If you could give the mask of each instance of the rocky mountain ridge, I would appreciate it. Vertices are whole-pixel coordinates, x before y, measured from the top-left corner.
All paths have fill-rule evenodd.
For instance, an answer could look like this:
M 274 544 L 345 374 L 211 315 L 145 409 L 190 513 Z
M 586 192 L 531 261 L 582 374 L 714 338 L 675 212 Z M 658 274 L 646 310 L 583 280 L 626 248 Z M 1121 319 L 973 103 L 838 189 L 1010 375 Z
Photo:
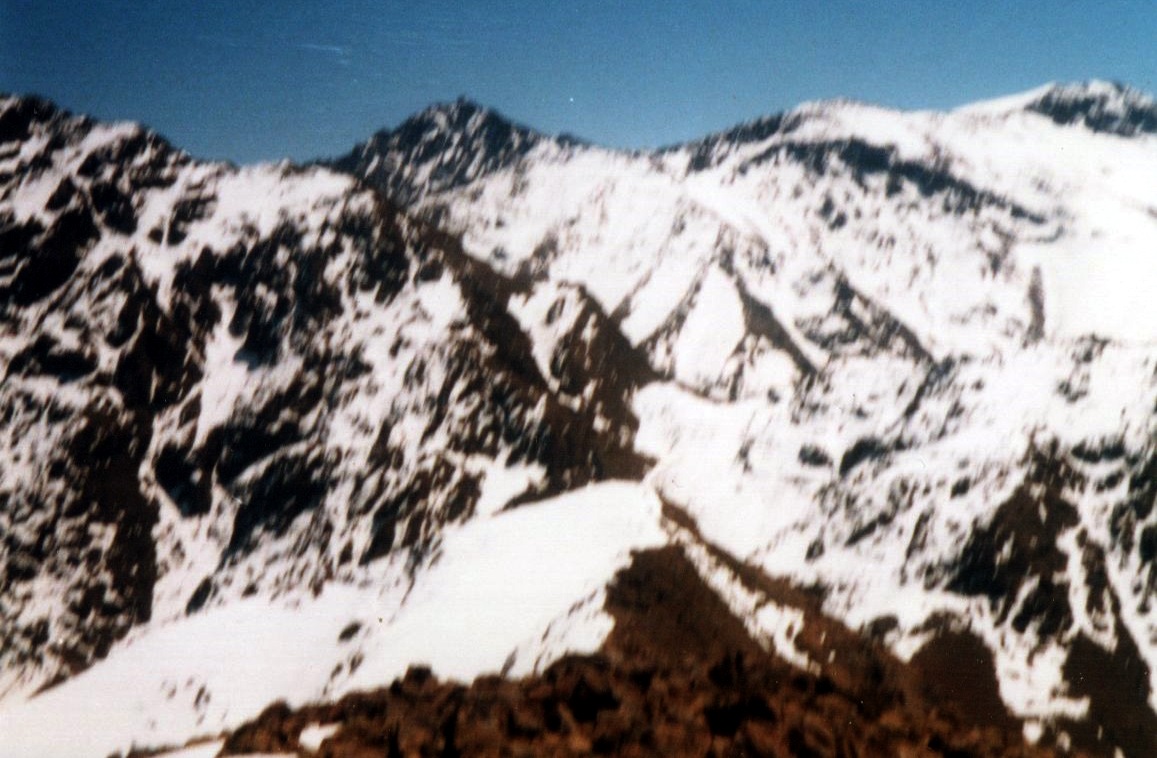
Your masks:
M 567 389 L 556 394 L 534 364 L 526 345 L 511 337 L 503 302 L 513 288 L 461 253 L 453 239 L 416 224 L 339 176 L 276 166 L 237 170 L 194 162 L 138 127 L 99 127 L 34 101 L 14 101 L 4 115 L 25 109 L 29 134 L 9 159 L 9 181 L 20 184 L 4 230 L 11 262 L 6 281 L 6 433 L 12 456 L 5 473 L 8 611 L 36 617 L 14 625 L 6 644 L 20 662 L 52 649 L 66 665 L 40 660 L 50 679 L 85 667 L 133 624 L 151 619 L 166 573 L 194 560 L 204 567 L 204 582 L 168 588 L 164 615 L 195 611 L 231 584 L 234 597 L 287 584 L 323 582 L 343 565 L 365 563 L 396 548 L 429 546 L 442 522 L 470 515 L 481 498 L 487 465 L 505 466 L 517 489 L 484 507 L 497 508 L 514 495 L 557 492 L 605 476 L 637 477 L 642 465 L 629 449 L 631 416 L 615 406 L 612 421 L 592 388 L 607 381 L 570 356 L 556 369 Z M 63 593 L 62 608 L 47 614 L 23 583 L 36 583 L 46 565 L 86 587 Z M 351 530 L 339 541 L 329 520 L 293 522 L 320 511 L 331 496 Z M 43 209 L 21 202 L 31 186 L 56 185 Z M 264 536 L 283 541 L 275 560 L 250 557 Z M 575 296 L 572 317 L 584 331 L 599 319 Z M 596 360 L 629 359 L 600 344 Z M 75 568 L 114 573 L 107 583 Z M 115 621 L 107 635 L 100 630 L 106 615 Z M 283 560 L 283 577 L 267 576 Z M 577 353 L 585 337 L 570 335 Z

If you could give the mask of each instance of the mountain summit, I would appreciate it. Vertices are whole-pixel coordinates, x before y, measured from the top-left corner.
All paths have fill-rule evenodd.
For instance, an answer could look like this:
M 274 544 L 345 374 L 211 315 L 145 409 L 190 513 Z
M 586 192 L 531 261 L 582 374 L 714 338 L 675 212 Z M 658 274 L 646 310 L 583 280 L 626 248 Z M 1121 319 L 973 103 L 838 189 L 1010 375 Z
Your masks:
M 792 754 L 854 749 L 979 754 L 1157 752 L 1157 615 L 1157 273 L 1152 100 L 1124 87 L 1096 83 L 1044 89 L 947 113 L 901 112 L 845 101 L 814 103 L 662 151 L 622 152 L 539 134 L 468 101 L 434 106 L 326 165 L 237 167 L 196 161 L 138 125 L 97 123 L 33 98 L 0 98 L 0 756 L 61 754 L 61 732 L 76 734 L 66 753 L 98 755 L 225 734 L 231 750 L 455 748 L 495 736 L 558 753 L 681 745 Z M 639 721 L 644 713 L 667 713 L 665 728 Z M 503 727 L 480 735 L 492 706 Z
M 1157 103 L 1151 95 L 1120 83 L 1100 80 L 1091 80 L 1086 82 L 1062 84 L 1051 83 L 1028 92 L 966 106 L 960 111 L 980 114 L 986 113 L 1004 116 L 1020 113 L 1041 115 L 1062 126 L 1075 126 L 1101 133 L 1129 137 L 1157 133 Z
M 1029 110 L 1050 117 L 1055 123 L 1081 125 L 1095 131 L 1127 136 L 1157 133 L 1157 102 L 1151 96 L 1119 83 L 1094 81 L 1083 84 L 1064 86 L 1054 84 L 1028 105 Z
M 413 200 L 415 183 L 440 190 L 460 187 L 485 174 L 512 166 L 534 148 L 545 142 L 565 146 L 579 144 L 571 138 L 550 138 L 510 121 L 499 113 L 464 98 L 453 102 L 433 105 L 405 121 L 396 128 L 378 132 L 368 141 L 330 164 L 338 170 L 359 175 L 388 190 L 390 196 L 403 205 Z

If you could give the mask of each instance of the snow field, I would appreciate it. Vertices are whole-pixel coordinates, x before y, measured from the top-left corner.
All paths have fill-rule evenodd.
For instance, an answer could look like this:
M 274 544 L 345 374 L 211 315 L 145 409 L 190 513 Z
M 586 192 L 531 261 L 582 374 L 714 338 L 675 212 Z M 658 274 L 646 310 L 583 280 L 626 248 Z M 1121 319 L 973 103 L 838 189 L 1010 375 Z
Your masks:
M 362 584 L 328 584 L 318 595 L 300 594 L 275 600 L 264 597 L 246 598 L 177 620 L 145 626 L 95 667 L 25 702 L 8 701 L 0 712 L 0 756 L 102 756 L 134 746 L 183 744 L 193 736 L 216 734 L 254 717 L 271 702 L 282 698 L 295 705 L 389 683 L 413 664 L 426 663 L 441 677 L 468 681 L 481 673 L 504 671 L 515 675 L 539 668 L 565 652 L 594 652 L 614 624 L 602 609 L 601 594 L 616 572 L 629 563 L 631 552 L 665 544 L 657 497 L 643 485 L 610 481 L 447 529 L 436 559 L 401 592 L 380 589 L 391 583 L 377 573 L 405 571 L 401 562 L 387 560 L 368 566 Z

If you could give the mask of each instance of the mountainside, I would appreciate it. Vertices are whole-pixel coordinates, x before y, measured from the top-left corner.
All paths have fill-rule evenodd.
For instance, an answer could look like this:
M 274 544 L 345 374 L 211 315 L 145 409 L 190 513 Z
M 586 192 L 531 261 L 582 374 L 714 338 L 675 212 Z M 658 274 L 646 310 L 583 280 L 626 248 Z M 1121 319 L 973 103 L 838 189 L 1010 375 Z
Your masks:
M 946 113 L 901 113 L 850 102 L 815 103 L 662 151 L 625 153 L 540 134 L 466 100 L 430 108 L 323 167 L 200 163 L 139 126 L 98 124 L 33 98 L 0 99 L 0 736 L 0 755 L 51 754 L 62 713 L 81 735 L 70 754 L 164 745 L 236 728 L 278 699 L 297 707 L 384 685 L 419 663 L 443 678 L 539 676 L 565 653 L 622 654 L 622 587 L 643 554 L 684 561 L 755 648 L 801 676 L 835 679 L 840 693 L 871 693 L 872 670 L 909 682 L 914 724 L 941 706 L 1060 751 L 1141 756 L 1157 752 L 1157 615 L 1157 304 L 1157 104 L 1130 88 L 1098 82 L 1043 89 Z M 647 655 L 663 655 L 663 634 L 648 626 Z M 963 697 L 945 682 L 979 682 Z
M 136 126 L 100 126 L 59 113 L 43 102 L 7 101 L 3 285 L 5 577 L 5 691 L 28 691 L 83 669 L 137 623 L 176 618 L 231 599 L 320 586 L 405 547 L 416 566 L 448 523 L 497 510 L 517 496 L 539 497 L 609 477 L 638 478 L 645 464 L 630 446 L 636 420 L 617 404 L 636 377 L 593 375 L 591 367 L 567 360 L 565 389 L 553 388 L 512 326 L 506 303 L 516 288 L 463 254 L 453 239 L 409 220 L 349 179 L 328 172 L 275 166 L 243 169 L 196 163 Z M 575 293 L 560 299 L 576 326 L 558 335 L 627 369 L 633 351 L 600 332 L 599 314 Z

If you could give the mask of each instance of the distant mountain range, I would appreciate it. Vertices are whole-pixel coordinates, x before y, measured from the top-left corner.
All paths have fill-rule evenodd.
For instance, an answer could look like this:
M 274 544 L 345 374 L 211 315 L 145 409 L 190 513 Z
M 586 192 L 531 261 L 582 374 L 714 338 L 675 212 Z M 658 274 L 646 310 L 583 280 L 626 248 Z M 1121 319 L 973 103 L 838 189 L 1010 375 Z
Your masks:
M 937 754 L 1157 754 L 1157 614 L 1157 102 L 1127 86 L 1095 82 L 1044 88 L 947 112 L 899 112 L 847 101 L 818 102 L 660 151 L 622 152 L 536 132 L 468 100 L 433 106 L 327 163 L 241 167 L 197 161 L 139 125 L 99 123 L 34 97 L 0 98 L 0 756 L 107 754 L 221 736 L 226 750 L 351 751 L 373 744 L 359 715 L 376 702 L 389 751 L 521 743 L 531 753 L 722 751 L 819 755 L 924 749 Z M 531 724 L 478 733 L 478 701 L 539 714 Z M 646 722 L 656 707 L 671 718 L 667 733 Z

